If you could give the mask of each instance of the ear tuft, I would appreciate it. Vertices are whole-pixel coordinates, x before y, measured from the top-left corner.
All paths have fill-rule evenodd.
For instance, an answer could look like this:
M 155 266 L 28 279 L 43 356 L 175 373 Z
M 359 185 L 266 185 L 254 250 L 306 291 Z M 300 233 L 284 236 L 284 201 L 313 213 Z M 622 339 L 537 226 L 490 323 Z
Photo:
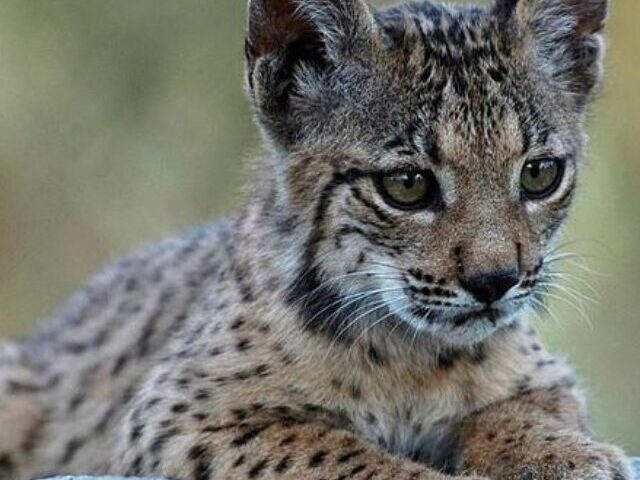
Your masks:
M 350 61 L 365 61 L 372 48 L 375 22 L 364 0 L 249 0 L 246 48 L 248 92 L 261 123 L 277 143 L 287 143 L 286 137 L 292 130 L 287 123 L 295 115 L 291 108 L 291 100 L 294 96 L 299 97 L 313 96 L 317 92 L 309 91 L 319 86 L 323 78 L 335 67 Z
M 605 22 L 608 15 L 608 0 L 567 0 L 567 12 L 575 18 L 574 33 L 576 35 L 582 36 L 594 34 L 601 32 L 605 25 Z
M 494 10 L 502 19 L 511 19 L 517 22 L 521 28 L 531 27 L 536 22 L 541 22 L 545 20 L 556 25 L 561 20 L 564 24 L 561 34 L 587 35 L 600 32 L 604 27 L 608 12 L 609 0 L 496 0 Z
M 251 0 L 249 4 L 247 33 L 246 40 L 246 54 L 251 67 L 257 58 L 282 50 L 292 43 L 309 36 L 315 31 L 309 19 L 303 17 L 297 7 L 297 2 L 290 0 Z
M 583 107 L 589 100 L 593 91 L 600 81 L 602 74 L 602 59 L 604 51 L 604 42 L 601 34 L 607 19 L 609 0 L 496 0 L 494 9 L 499 19 L 506 24 L 506 31 L 520 38 L 531 39 L 524 44 L 533 50 L 544 70 L 554 79 L 558 81 L 571 93 L 575 95 L 577 105 Z

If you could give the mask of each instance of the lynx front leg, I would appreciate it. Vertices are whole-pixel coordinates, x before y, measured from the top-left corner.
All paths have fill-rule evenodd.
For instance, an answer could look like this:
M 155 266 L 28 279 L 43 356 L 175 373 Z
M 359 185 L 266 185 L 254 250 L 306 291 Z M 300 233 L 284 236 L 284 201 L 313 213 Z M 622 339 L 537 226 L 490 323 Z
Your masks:
M 267 480 L 375 479 L 380 480 L 451 480 L 457 478 L 443 475 L 417 464 L 389 455 L 364 442 L 347 430 L 341 428 L 323 413 L 316 414 L 313 407 L 292 408 L 281 406 L 267 408 L 260 405 L 254 405 L 244 408 L 236 408 L 230 411 L 227 421 L 215 422 L 204 420 L 202 416 L 185 414 L 182 418 L 187 420 L 157 429 L 132 425 L 127 435 L 130 442 L 126 448 L 121 469 L 125 474 L 160 476 L 188 480 L 258 479 Z M 456 477 L 461 480 L 484 480 L 477 477 Z
M 31 458 L 37 442 L 39 433 L 45 419 L 45 410 L 37 396 L 37 392 L 44 392 L 48 389 L 54 387 L 57 380 L 54 376 L 47 378 L 36 373 L 20 346 L 6 342 L 0 342 L 0 478 L 20 478 L 25 476 L 28 468 L 33 462 Z
M 517 398 L 489 408 L 470 419 L 462 429 L 461 437 L 462 457 L 465 467 L 496 480 L 509 479 L 540 480 L 630 480 L 632 476 L 630 467 L 622 451 L 615 447 L 594 441 L 585 428 L 582 406 L 570 390 L 558 387 L 524 393 Z

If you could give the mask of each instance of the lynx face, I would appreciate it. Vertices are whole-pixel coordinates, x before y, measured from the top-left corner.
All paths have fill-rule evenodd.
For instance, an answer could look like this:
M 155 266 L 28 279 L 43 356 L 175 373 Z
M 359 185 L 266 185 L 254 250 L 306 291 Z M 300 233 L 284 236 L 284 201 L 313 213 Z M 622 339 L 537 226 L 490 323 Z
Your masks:
M 290 298 L 305 311 L 307 326 L 342 338 L 375 325 L 424 332 L 451 346 L 475 343 L 510 324 L 520 309 L 541 302 L 551 241 L 563 222 L 572 199 L 583 141 L 583 112 L 600 77 L 601 38 L 599 34 L 606 15 L 606 0 L 501 0 L 489 8 L 447 7 L 421 2 L 373 12 L 360 0 L 335 1 L 253 0 L 247 41 L 248 87 L 258 119 L 274 149 L 273 174 L 275 220 L 294 229 L 296 259 L 289 267 L 292 280 Z

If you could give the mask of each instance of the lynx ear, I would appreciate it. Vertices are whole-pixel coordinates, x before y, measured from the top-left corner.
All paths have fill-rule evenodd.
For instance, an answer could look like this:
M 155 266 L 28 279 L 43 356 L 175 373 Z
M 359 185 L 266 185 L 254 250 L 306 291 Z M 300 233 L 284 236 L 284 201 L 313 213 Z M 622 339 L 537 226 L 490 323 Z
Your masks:
M 350 60 L 365 61 L 372 50 L 375 23 L 372 15 L 364 0 L 249 0 L 246 46 L 247 72 L 247 89 L 262 124 L 277 136 L 282 136 L 284 118 L 291 115 L 291 96 L 302 97 L 313 94 L 311 90 L 320 78 L 333 67 Z
M 590 100 L 591 94 L 602 78 L 602 59 L 604 51 L 604 43 L 602 35 L 608 12 L 608 0 L 497 0 L 495 9 L 499 17 L 510 25 L 507 30 L 521 37 L 532 41 L 525 44 L 533 49 L 538 62 L 551 77 L 559 82 L 571 93 L 575 95 L 578 106 L 582 107 Z

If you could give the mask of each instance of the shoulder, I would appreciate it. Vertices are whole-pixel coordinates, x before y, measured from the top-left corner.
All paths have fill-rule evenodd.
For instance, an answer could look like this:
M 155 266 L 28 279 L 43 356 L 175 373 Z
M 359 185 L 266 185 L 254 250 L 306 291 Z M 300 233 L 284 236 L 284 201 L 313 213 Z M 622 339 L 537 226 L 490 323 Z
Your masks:
M 185 229 L 161 240 L 146 245 L 134 252 L 115 258 L 88 279 L 84 286 L 73 294 L 55 312 L 52 317 L 45 322 L 29 337 L 24 340 L 28 343 L 45 344 L 55 340 L 62 330 L 82 328 L 89 320 L 93 321 L 107 314 L 112 317 L 116 311 L 120 311 L 131 316 L 144 307 L 141 303 L 151 301 L 163 292 L 179 290 L 190 287 L 195 288 L 205 276 L 215 274 L 214 267 L 224 262 L 225 250 L 224 245 L 227 241 L 232 223 L 229 219 Z

